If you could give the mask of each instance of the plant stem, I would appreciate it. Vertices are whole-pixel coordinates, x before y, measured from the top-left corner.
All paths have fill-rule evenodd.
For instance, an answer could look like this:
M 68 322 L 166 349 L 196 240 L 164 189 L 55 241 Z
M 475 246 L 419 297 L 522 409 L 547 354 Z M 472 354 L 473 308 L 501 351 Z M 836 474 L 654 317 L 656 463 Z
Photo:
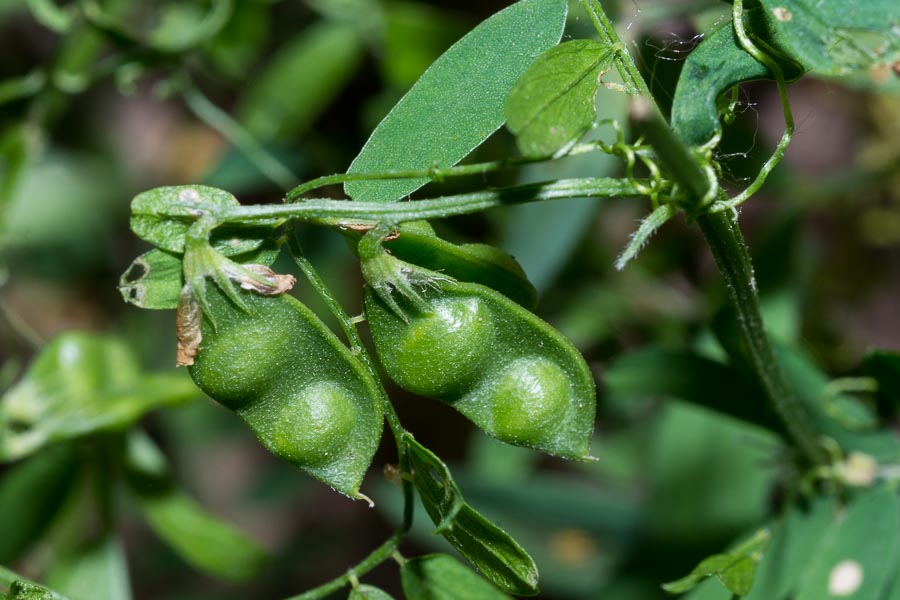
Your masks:
M 738 226 L 736 217 L 733 211 L 704 214 L 697 218 L 697 222 L 714 255 L 718 267 L 725 282 L 729 297 L 737 313 L 737 319 L 753 369 L 788 432 L 805 456 L 813 463 L 821 463 L 828 459 L 819 443 L 819 435 L 810 413 L 788 381 L 776 357 L 766 331 L 760 310 L 759 299 L 748 248 Z
M 322 585 L 301 594 L 285 599 L 286 600 L 319 600 L 338 590 L 350 584 L 351 577 L 361 577 L 386 560 L 390 558 L 396 550 L 404 534 L 398 531 L 394 534 L 358 564 L 350 569 L 344 574 Z
M 285 198 L 286 203 L 297 201 L 299 197 L 308 192 L 322 187 L 356 181 L 389 180 L 428 178 L 438 182 L 445 178 L 484 174 L 523 165 L 554 160 L 595 151 L 611 154 L 611 148 L 600 142 L 594 141 L 577 144 L 567 151 L 564 156 L 550 156 L 538 158 L 523 157 L 448 167 L 434 167 L 423 169 L 401 170 L 393 170 L 371 173 L 340 173 L 317 178 L 299 185 L 288 192 Z
M 612 178 L 583 178 L 525 185 L 409 202 L 354 202 L 343 200 L 316 199 L 285 205 L 260 205 L 225 207 L 215 213 L 220 223 L 258 223 L 277 224 L 286 219 L 294 219 L 317 222 L 327 225 L 378 223 L 398 224 L 402 222 L 456 216 L 479 212 L 492 208 L 532 202 L 591 197 L 638 197 L 647 195 L 637 190 L 639 186 L 650 187 L 651 182 L 647 180 L 630 181 Z M 184 216 L 184 210 L 178 216 Z
M 624 79 L 637 90 L 646 104 L 638 113 L 648 126 L 646 132 L 661 161 L 669 164 L 668 175 L 686 191 L 685 210 L 701 212 L 697 222 L 714 256 L 727 288 L 729 297 L 736 311 L 740 330 L 749 354 L 751 365 L 775 410 L 798 447 L 812 464 L 825 462 L 829 459 L 818 441 L 819 436 L 811 415 L 788 381 L 777 359 L 763 322 L 749 251 L 739 228 L 734 211 L 710 212 L 707 195 L 717 192 L 709 179 L 707 166 L 666 124 L 658 107 L 630 55 L 624 51 L 616 54 L 622 60 L 616 63 Z M 610 44 L 622 44 L 596 0 L 582 0 L 602 38 Z M 693 165 L 685 167 L 684 160 L 689 158 Z
M 762 187 L 769 174 L 782 159 L 794 132 L 794 122 L 787 91 L 787 85 L 782 70 L 776 61 L 769 57 L 752 42 L 743 25 L 743 0 L 734 0 L 732 21 L 734 29 L 742 48 L 771 71 L 775 80 L 783 113 L 785 124 L 785 130 L 776 148 L 761 168 L 756 178 L 743 192 L 723 203 L 721 207 L 717 207 L 718 210 L 725 210 L 739 205 L 748 199 Z

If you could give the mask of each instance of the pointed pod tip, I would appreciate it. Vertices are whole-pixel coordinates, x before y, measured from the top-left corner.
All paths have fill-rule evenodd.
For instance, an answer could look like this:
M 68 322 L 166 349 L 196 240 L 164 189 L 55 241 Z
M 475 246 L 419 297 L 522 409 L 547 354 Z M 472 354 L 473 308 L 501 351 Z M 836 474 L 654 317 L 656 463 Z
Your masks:
M 375 504 L 373 500 L 367 496 L 358 491 L 352 496 L 353 499 L 358 500 L 362 500 L 368 503 L 368 508 L 374 508 Z

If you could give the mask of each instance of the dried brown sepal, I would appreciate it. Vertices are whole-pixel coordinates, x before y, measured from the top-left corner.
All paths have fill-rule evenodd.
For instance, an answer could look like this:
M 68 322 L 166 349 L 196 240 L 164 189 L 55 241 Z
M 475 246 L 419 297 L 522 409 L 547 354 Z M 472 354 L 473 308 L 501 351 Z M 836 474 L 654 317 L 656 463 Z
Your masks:
M 242 266 L 259 277 L 249 277 L 245 275 L 239 277 L 238 281 L 242 289 L 255 291 L 260 294 L 270 296 L 275 295 L 279 295 L 291 289 L 296 282 L 296 278 L 289 274 L 277 274 L 268 267 L 260 264 L 247 264 Z
M 202 310 L 191 286 L 186 283 L 183 287 L 179 299 L 176 315 L 177 354 L 176 366 L 188 366 L 193 365 L 195 357 L 199 351 L 202 338 L 201 326 L 202 318 Z

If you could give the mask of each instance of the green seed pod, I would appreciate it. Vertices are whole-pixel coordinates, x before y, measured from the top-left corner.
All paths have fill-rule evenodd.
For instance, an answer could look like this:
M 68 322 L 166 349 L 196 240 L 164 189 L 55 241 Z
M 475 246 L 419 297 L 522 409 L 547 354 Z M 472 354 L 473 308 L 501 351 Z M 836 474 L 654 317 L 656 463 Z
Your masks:
M 207 296 L 216 326 L 215 330 L 208 318 L 203 318 L 200 350 L 189 370 L 196 384 L 211 397 L 234 411 L 245 420 L 267 449 L 343 493 L 360 499 L 359 486 L 379 443 L 382 427 L 382 408 L 376 383 L 365 368 L 327 327 L 305 306 L 289 295 L 267 297 L 248 292 L 241 292 L 250 312 L 245 312 L 229 301 L 216 287 Z
M 552 327 L 501 294 L 477 284 L 436 280 L 422 296 L 430 311 L 425 312 L 400 299 L 401 307 L 410 318 L 406 321 L 393 311 L 369 288 L 366 293 L 365 308 L 376 349 L 388 375 L 407 391 L 440 399 L 453 406 L 487 433 L 505 442 L 533 448 L 565 458 L 588 459 L 595 411 L 595 389 L 591 373 L 578 351 Z

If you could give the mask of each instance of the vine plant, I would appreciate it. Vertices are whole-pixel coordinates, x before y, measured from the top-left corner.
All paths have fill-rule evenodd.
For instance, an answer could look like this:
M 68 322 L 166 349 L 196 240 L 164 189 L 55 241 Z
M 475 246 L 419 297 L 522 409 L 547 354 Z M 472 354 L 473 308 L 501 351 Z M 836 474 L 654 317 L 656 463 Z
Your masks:
M 328 582 L 292 598 L 315 600 L 349 587 L 349 598 L 388 598 L 386 593 L 362 582 L 370 569 L 395 559 L 406 597 L 487 599 L 538 593 L 538 566 L 515 540 L 467 503 L 445 463 L 404 428 L 381 382 L 381 371 L 406 391 L 447 402 L 493 438 L 567 459 L 589 462 L 595 412 L 594 382 L 585 361 L 569 341 L 533 313 L 537 294 L 512 256 L 485 245 L 455 245 L 436 236 L 428 221 L 523 203 L 621 197 L 647 199 L 651 209 L 615 265 L 624 269 L 660 226 L 681 213 L 703 233 L 727 288 L 736 323 L 732 357 L 748 365 L 774 418 L 769 424 L 788 439 L 798 477 L 791 491 L 828 519 L 836 513 L 835 489 L 842 492 L 848 516 L 832 526 L 828 545 L 808 567 L 808 576 L 778 575 L 772 563 L 800 509 L 746 537 L 728 551 L 704 560 L 689 576 L 664 586 L 671 593 L 693 592 L 694 597 L 821 597 L 848 588 L 858 598 L 888 598 L 898 565 L 875 569 L 865 553 L 846 555 L 847 538 L 874 531 L 864 514 L 877 513 L 893 535 L 881 552 L 900 552 L 893 540 L 900 531 L 891 464 L 900 458 L 900 443 L 887 431 L 852 432 L 829 420 L 809 394 L 796 358 L 773 345 L 763 323 L 749 252 L 738 224 L 738 207 L 755 195 L 782 157 L 794 131 L 786 84 L 809 71 L 835 76 L 897 63 L 899 14 L 892 2 L 872 2 L 844 11 L 836 1 L 787 0 L 733 1 L 731 20 L 711 31 L 686 61 L 667 120 L 599 1 L 581 0 L 598 37 L 560 42 L 568 11 L 565 0 L 521 0 L 480 24 L 439 58 L 380 124 L 346 172 L 295 185 L 293 175 L 182 79 L 179 84 L 189 106 L 228 133 L 272 179 L 290 188 L 281 204 L 242 205 L 226 191 L 202 185 L 170 186 L 143 192 L 132 203 L 131 229 L 156 248 L 136 259 L 119 284 L 125 300 L 146 309 L 176 309 L 177 360 L 205 393 L 237 414 L 271 452 L 350 498 L 371 502 L 361 488 L 386 422 L 397 451 L 393 477 L 403 489 L 403 519 L 397 531 L 363 560 Z M 717 158 L 724 94 L 745 80 L 774 79 L 784 112 L 785 134 L 754 180 L 736 194 L 726 190 Z M 66 371 L 70 355 L 89 350 L 108 364 L 123 351 L 72 337 L 57 340 L 3 400 L 4 417 L 21 425 L 0 439 L 6 460 L 31 453 L 47 443 L 129 425 L 148 409 L 181 401 L 191 393 L 174 379 L 129 412 L 77 433 L 65 419 L 54 427 L 45 422 L 38 437 L 24 425 L 37 420 L 32 403 L 41 371 Z M 568 179 L 408 201 L 425 183 L 589 153 L 608 153 L 624 161 L 626 177 Z M 339 231 L 355 246 L 365 283 L 363 318 L 350 317 L 304 253 L 294 225 L 300 222 Z M 159 500 L 172 481 L 163 457 L 147 437 L 133 431 L 124 440 L 124 470 L 151 523 L 186 498 Z M 397 550 L 412 525 L 417 494 L 437 530 L 485 580 L 448 555 L 402 557 Z M 346 344 L 288 292 L 297 280 L 270 268 L 283 245 L 336 318 Z M 619 124 L 598 113 L 595 98 L 601 84 L 629 95 L 639 138 L 628 142 Z M 521 156 L 493 162 L 456 165 L 504 123 L 516 137 Z M 233 560 L 207 568 L 254 570 L 263 558 L 254 546 L 226 527 L 217 534 L 231 543 Z M 11 573 L 2 573 L 10 598 L 63 597 Z M 110 33 L 126 37 L 113 18 L 90 8 L 92 23 Z M 615 128 L 615 143 L 581 141 L 596 125 Z M 316 190 L 342 183 L 346 201 L 314 197 Z M 356 327 L 364 317 L 371 331 L 374 351 L 365 345 Z M 868 31 L 877 41 L 864 47 L 848 35 Z M 129 364 L 121 377 L 136 381 L 141 378 Z

